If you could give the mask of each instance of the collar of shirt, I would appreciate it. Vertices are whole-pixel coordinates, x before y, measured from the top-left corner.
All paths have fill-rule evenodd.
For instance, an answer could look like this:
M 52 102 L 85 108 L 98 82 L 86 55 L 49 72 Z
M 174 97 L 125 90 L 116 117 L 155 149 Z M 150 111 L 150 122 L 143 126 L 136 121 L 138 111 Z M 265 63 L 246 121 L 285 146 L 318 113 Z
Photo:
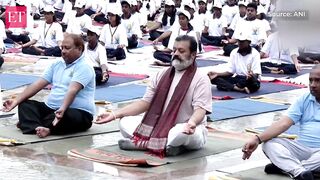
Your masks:
M 84 53 L 82 53 L 80 57 L 76 60 L 69 64 L 66 64 L 64 60 L 63 59 L 65 66 L 66 69 L 69 68 L 75 64 L 83 59 L 84 55 Z

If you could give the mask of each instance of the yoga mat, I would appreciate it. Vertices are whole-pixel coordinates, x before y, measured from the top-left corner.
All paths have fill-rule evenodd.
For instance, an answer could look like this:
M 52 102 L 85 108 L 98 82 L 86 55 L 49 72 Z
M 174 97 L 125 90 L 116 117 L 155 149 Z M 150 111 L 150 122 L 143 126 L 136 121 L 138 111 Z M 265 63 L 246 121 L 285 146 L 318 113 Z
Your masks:
M 20 87 L 26 85 L 28 85 L 34 82 L 40 77 L 37 76 L 27 75 L 11 74 L 7 73 L 3 73 L 1 74 L 0 75 L 0 80 L 1 88 L 4 90 L 8 90 Z
M 216 121 L 234 118 L 245 116 L 254 115 L 269 112 L 283 110 L 287 109 L 290 106 L 286 105 L 282 105 L 270 103 L 255 101 L 248 99 L 233 99 L 235 100 L 222 101 L 214 102 L 212 106 L 213 113 L 211 114 L 210 115 L 210 121 Z
M 240 92 L 232 91 L 218 91 L 216 87 L 212 87 L 212 91 L 213 99 L 220 99 L 220 100 L 224 99 L 243 98 L 253 96 L 258 96 L 266 94 L 279 92 L 292 90 L 297 89 L 303 88 L 306 86 L 287 83 L 278 81 L 276 82 L 261 82 L 261 86 L 259 90 L 256 92 L 249 94 L 244 93 Z
M 143 97 L 144 94 L 147 86 L 132 84 L 128 85 L 118 86 L 111 87 L 97 88 L 95 92 L 95 99 L 98 100 L 103 100 L 113 102 L 117 102 L 126 101 Z
M 197 66 L 198 67 L 202 67 L 213 66 L 221 64 L 226 63 L 225 61 L 217 60 L 208 60 L 198 59 L 196 60 Z
M 206 46 L 203 46 L 203 50 L 206 52 L 217 50 L 220 50 L 222 48 L 214 46 L 208 46 L 210 45 Z
M 302 68 L 300 72 L 296 74 L 279 74 L 265 73 L 261 74 L 264 76 L 278 78 L 295 78 L 301 75 L 303 75 L 311 72 L 312 69 L 311 68 L 307 69 Z
M 11 139 L 13 139 L 23 144 L 36 143 L 50 141 L 64 139 L 69 138 L 80 137 L 84 136 L 95 135 L 113 132 L 119 131 L 118 125 L 118 121 L 113 121 L 107 124 L 101 125 L 99 125 L 93 124 L 92 127 L 88 130 L 84 132 L 70 134 L 64 135 L 51 135 L 45 138 L 40 138 L 34 134 L 22 134 L 22 132 L 16 126 L 12 125 L 10 126 L 0 127 L 0 138 Z
M 226 138 L 208 136 L 207 142 L 204 148 L 197 151 L 192 151 L 173 157 L 166 157 L 162 159 L 158 157 L 147 154 L 145 151 L 127 151 L 119 149 L 118 145 L 108 146 L 103 147 L 94 149 L 74 149 L 69 151 L 68 155 L 75 157 L 92 161 L 110 164 L 120 165 L 127 166 L 147 166 L 152 167 L 157 166 L 189 160 L 203 157 L 220 153 L 236 149 L 242 147 L 244 142 L 242 141 Z
M 130 74 L 118 73 L 110 72 L 109 75 L 109 79 L 107 83 L 102 85 L 97 86 L 96 89 L 108 87 L 130 82 L 140 80 L 147 78 L 148 78 L 148 75 L 140 75 Z
M 264 172 L 264 167 L 259 167 L 255 168 L 239 172 L 235 173 L 234 172 L 231 176 L 235 178 L 238 178 L 244 180 L 288 180 L 292 179 L 288 176 L 282 175 L 269 175 Z

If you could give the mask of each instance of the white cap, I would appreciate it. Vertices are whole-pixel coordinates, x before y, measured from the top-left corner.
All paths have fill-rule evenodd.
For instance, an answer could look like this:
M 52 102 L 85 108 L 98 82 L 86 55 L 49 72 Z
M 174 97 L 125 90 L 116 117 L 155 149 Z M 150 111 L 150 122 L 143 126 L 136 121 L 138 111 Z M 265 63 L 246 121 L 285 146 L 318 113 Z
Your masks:
M 247 6 L 249 4 L 244 0 L 239 0 L 238 2 L 238 6 L 243 5 L 243 6 Z
M 131 5 L 133 6 L 137 6 L 137 0 L 131 0 Z
M 20 5 L 25 5 L 25 0 L 16 0 L 16 4 L 17 3 Z
M 165 3 L 165 5 L 171 6 L 175 6 L 175 4 L 173 0 L 166 0 Z
M 222 8 L 222 7 L 221 3 L 215 2 L 217 3 L 214 3 L 212 7 L 215 8 L 223 9 Z
M 93 26 L 89 26 L 87 29 L 87 30 L 95 33 L 99 36 L 100 34 L 100 30 L 96 27 L 92 25 Z
M 186 16 L 188 19 L 189 21 L 191 17 L 191 16 L 189 12 L 185 10 L 180 10 L 177 14 L 178 16 L 182 14 Z
M 207 3 L 207 0 L 198 0 L 198 3 L 201 2 Z
M 196 10 L 195 7 L 194 3 L 190 2 L 184 5 L 187 6 L 192 9 L 195 10 Z
M 242 41 L 246 40 L 251 41 L 251 37 L 249 33 L 240 32 L 239 36 L 236 37 L 236 39 Z
M 83 8 L 85 5 L 87 3 L 83 0 L 76 0 L 74 7 L 77 8 Z
M 115 3 L 111 3 L 109 4 L 108 5 L 108 6 L 106 10 L 106 13 L 111 13 L 115 15 L 119 15 L 119 17 L 122 13 L 116 5 L 112 6 L 110 5 Z
M 45 6 L 43 10 L 45 11 L 43 12 L 50 12 L 54 13 L 55 12 L 55 8 L 54 10 L 53 6 L 48 5 L 46 6 Z

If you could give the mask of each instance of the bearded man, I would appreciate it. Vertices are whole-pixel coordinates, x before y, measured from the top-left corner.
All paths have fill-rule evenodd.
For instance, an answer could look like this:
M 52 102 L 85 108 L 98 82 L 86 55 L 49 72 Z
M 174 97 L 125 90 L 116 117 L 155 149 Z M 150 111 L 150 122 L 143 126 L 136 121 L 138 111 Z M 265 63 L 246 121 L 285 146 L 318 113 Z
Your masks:
M 197 150 L 203 148 L 206 142 L 207 135 L 206 124 L 206 115 L 212 112 L 212 102 L 211 85 L 208 77 L 197 69 L 195 61 L 197 53 L 197 42 L 194 37 L 184 35 L 176 38 L 173 48 L 172 57 L 172 66 L 160 72 L 154 77 L 149 85 L 143 98 L 114 112 L 101 114 L 94 123 L 101 124 L 106 123 L 114 120 L 120 117 L 120 130 L 124 138 L 118 142 L 120 148 L 126 150 L 146 150 L 160 156 L 173 156 L 189 150 Z M 145 113 L 143 118 L 137 115 Z

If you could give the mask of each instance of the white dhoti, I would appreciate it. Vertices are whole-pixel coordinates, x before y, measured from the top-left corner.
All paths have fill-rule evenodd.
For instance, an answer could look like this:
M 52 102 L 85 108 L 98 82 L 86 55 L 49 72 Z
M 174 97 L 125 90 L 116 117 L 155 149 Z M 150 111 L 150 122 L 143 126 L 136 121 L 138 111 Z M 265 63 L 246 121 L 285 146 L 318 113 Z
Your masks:
M 262 148 L 267 157 L 269 158 L 272 163 L 284 171 L 288 173 L 294 177 L 298 176 L 302 172 L 307 170 L 312 171 L 320 172 L 320 148 L 310 148 L 298 142 L 298 141 L 281 138 L 275 138 L 270 140 L 263 144 Z
M 207 133 L 208 133 L 206 128 L 203 124 L 197 126 L 194 134 L 188 135 L 183 133 L 184 123 L 180 123 L 171 128 L 168 135 L 167 146 L 171 146 L 175 147 L 179 146 L 183 146 L 187 149 L 192 150 L 196 150 L 201 148 L 205 145 L 207 137 Z M 133 134 L 137 127 L 141 122 L 142 120 L 142 116 L 128 116 L 130 117 L 125 117 L 120 120 L 120 131 L 124 138 L 132 138 Z

